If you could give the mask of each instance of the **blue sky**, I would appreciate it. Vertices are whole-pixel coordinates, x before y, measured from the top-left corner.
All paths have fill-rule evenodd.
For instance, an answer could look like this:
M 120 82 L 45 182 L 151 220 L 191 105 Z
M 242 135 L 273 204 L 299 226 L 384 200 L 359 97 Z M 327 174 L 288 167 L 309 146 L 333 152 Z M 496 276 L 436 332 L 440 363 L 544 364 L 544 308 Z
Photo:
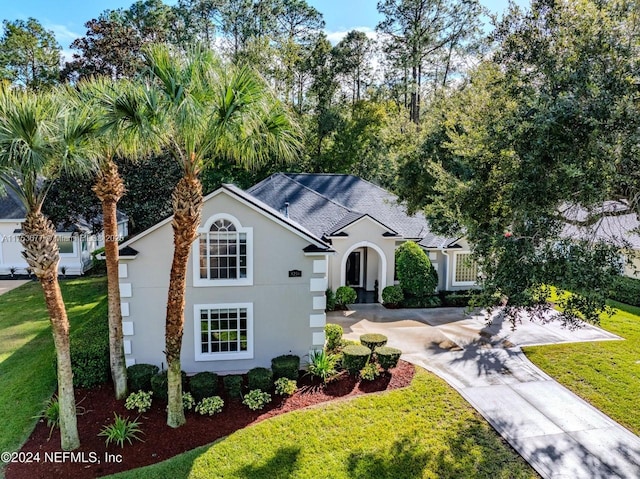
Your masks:
M 74 38 L 85 34 L 84 22 L 96 17 L 106 9 L 114 9 L 130 6 L 134 0 L 0 0 L 0 19 L 12 20 L 33 17 L 37 19 L 47 28 L 54 31 L 61 46 L 66 50 Z M 334 41 L 346 32 L 357 27 L 364 29 L 374 29 L 380 18 L 376 10 L 377 0 L 306 0 L 323 13 L 329 38 Z M 480 0 L 483 5 L 493 12 L 500 13 L 506 8 L 508 0 Z M 521 5 L 529 4 L 527 0 L 516 0 Z M 177 0 L 164 0 L 168 4 L 174 4 Z

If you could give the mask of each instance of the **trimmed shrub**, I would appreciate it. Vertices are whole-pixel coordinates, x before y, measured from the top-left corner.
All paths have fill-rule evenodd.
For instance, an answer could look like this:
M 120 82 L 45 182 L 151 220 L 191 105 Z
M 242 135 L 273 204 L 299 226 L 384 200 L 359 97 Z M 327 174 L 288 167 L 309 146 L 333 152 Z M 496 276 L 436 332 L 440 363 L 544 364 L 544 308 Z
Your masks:
M 640 306 L 640 279 L 632 278 L 624 276 L 618 276 L 613 282 L 609 291 L 608 296 L 610 299 L 634 306 Z
M 212 416 L 217 413 L 221 412 L 224 406 L 224 400 L 218 396 L 214 396 L 205 398 L 196 405 L 195 412 L 196 412 L 202 415 L 207 415 Z
M 376 333 L 370 333 L 368 334 L 364 334 L 359 337 L 360 341 L 362 345 L 368 347 L 372 352 L 378 347 L 385 346 L 388 340 L 388 339 L 385 335 Z
M 294 394 L 297 389 L 297 385 L 296 381 L 283 377 L 275 381 L 275 393 L 279 395 L 285 396 L 290 396 Z
M 367 363 L 371 354 L 371 350 L 365 346 L 359 345 L 349 345 L 344 348 L 342 352 L 343 355 L 342 362 L 343 367 L 352 375 L 357 376 L 362 368 L 363 369 Z
M 297 381 L 300 367 L 300 357 L 295 355 L 283 355 L 272 359 L 272 365 L 273 379 L 276 380 L 283 377 Z
M 444 306 L 451 307 L 468 307 L 473 294 L 466 292 L 456 292 L 442 295 L 441 299 Z
M 391 285 L 384 288 L 382 292 L 382 300 L 385 305 L 399 305 L 404 299 L 404 294 L 400 285 Z
M 141 363 L 130 366 L 127 369 L 127 377 L 129 390 L 130 392 L 143 391 L 149 391 L 152 389 L 151 384 L 151 378 L 159 373 L 159 368 L 154 365 Z
M 386 371 L 397 366 L 399 360 L 402 353 L 402 351 L 398 349 L 390 347 L 385 346 L 381 346 L 376 348 L 374 352 L 378 363 L 382 369 Z
M 218 388 L 218 375 L 215 373 L 207 371 L 198 373 L 191 377 L 189 381 L 190 391 L 196 401 L 199 402 L 205 398 L 215 396 Z
M 70 341 L 71 365 L 73 373 L 73 387 L 90 388 L 107 382 L 110 377 L 110 367 L 108 334 L 108 326 L 105 313 L 104 317 L 98 315 L 89 323 L 85 323 L 76 335 L 72 335 Z
M 242 390 L 243 380 L 242 376 L 238 375 L 228 375 L 223 377 L 223 382 L 225 390 L 230 398 L 242 398 Z
M 329 288 L 328 288 L 325 293 L 326 299 L 326 306 L 325 310 L 328 311 L 332 311 L 335 309 L 336 305 L 336 300 L 335 293 Z
M 248 371 L 247 378 L 248 376 L 248 386 L 249 390 L 259 389 L 263 391 L 270 391 L 273 387 L 273 375 L 271 370 L 267 368 L 261 367 L 257 367 Z
M 355 303 L 357 299 L 357 295 L 356 291 L 352 287 L 346 286 L 341 286 L 336 290 L 335 297 L 335 301 L 337 306 L 345 307 L 349 304 Z
M 168 400 L 168 384 L 167 371 L 162 371 L 151 378 L 151 388 L 154 394 L 159 400 L 166 401 Z M 182 388 L 184 392 L 186 389 L 187 376 L 185 372 L 181 370 L 182 382 Z
M 183 409 L 186 410 L 191 410 L 195 407 L 196 402 L 194 398 L 191 393 L 187 392 L 186 392 L 182 394 Z
M 258 389 L 254 389 L 247 393 L 242 401 L 244 405 L 248 406 L 252 410 L 254 411 L 263 409 L 271 400 L 270 394 L 262 391 Z
M 371 381 L 375 380 L 380 374 L 377 363 L 372 362 L 368 362 L 360 371 L 359 375 L 362 380 Z
M 341 340 L 344 332 L 342 326 L 335 324 L 327 323 L 324 328 L 326 340 L 326 347 L 327 351 L 331 352 L 335 352 L 339 349 Z
M 407 241 L 395 250 L 395 258 L 397 275 L 402 289 L 406 296 L 412 296 L 420 298 L 432 295 L 437 285 L 438 279 L 437 274 L 424 250 L 416 243 L 412 241 Z
M 402 303 L 402 306 L 408 308 L 430 308 L 437 307 L 441 306 L 441 301 L 439 296 L 435 295 L 429 295 L 421 297 L 413 296 L 406 296 Z
M 139 413 L 147 412 L 150 408 L 152 403 L 152 398 L 153 392 L 149 392 L 140 390 L 139 391 L 131 393 L 127 398 L 125 402 L 125 408 L 129 410 L 133 409 L 137 409 Z

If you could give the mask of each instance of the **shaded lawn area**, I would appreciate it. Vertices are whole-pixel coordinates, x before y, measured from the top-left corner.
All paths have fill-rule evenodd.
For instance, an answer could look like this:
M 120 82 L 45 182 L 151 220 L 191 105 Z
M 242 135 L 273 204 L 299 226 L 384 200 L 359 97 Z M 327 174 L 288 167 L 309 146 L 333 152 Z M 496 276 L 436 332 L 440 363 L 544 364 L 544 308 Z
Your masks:
M 44 403 L 54 392 L 55 384 L 55 375 L 54 364 L 55 356 L 50 324 L 44 301 L 42 289 L 39 283 L 34 281 L 0 296 L 0 451 L 16 451 L 32 431 L 37 419 L 35 417 L 42 411 Z M 82 326 L 98 316 L 106 319 L 106 278 L 77 279 L 61 281 L 61 286 L 71 325 L 70 330 L 73 336 Z
M 638 403 L 640 396 L 640 309 L 610 300 L 609 304 L 617 310 L 612 317 L 601 316 L 601 327 L 626 339 L 622 341 L 609 341 L 529 347 L 523 348 L 528 358 L 547 373 L 569 389 L 636 434 L 640 436 L 640 414 L 638 414 Z
M 453 389 L 442 380 L 419 368 L 409 388 L 342 401 L 285 414 L 241 430 L 211 445 L 196 449 L 159 464 L 111 476 L 120 479 L 145 479 L 151 477 L 192 478 L 244 478 L 257 479 L 330 477 L 334 479 L 471 478 L 530 478 L 538 476 Z

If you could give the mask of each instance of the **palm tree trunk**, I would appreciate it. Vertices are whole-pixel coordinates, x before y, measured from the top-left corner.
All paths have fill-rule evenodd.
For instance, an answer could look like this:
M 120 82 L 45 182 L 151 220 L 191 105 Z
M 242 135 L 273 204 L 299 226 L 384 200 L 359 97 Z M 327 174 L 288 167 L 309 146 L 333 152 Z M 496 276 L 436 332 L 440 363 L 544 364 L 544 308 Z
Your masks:
M 117 208 L 118 202 L 125 192 L 123 180 L 119 174 L 117 165 L 109 158 L 103 166 L 96 179 L 96 183 L 92 189 L 101 202 L 103 214 L 103 225 L 105 241 L 105 252 L 108 286 L 108 312 L 109 334 L 110 366 L 116 399 L 124 399 L 127 393 L 127 377 L 122 326 L 118 270 L 119 254 L 118 245 Z
M 197 229 L 201 219 L 202 198 L 202 187 L 200 181 L 192 176 L 186 175 L 178 183 L 173 193 L 172 198 L 174 217 L 172 224 L 174 232 L 174 253 L 171 270 L 167 306 L 165 343 L 165 351 L 168 368 L 168 409 L 167 424 L 171 427 L 179 427 L 186 422 L 183 410 L 180 357 L 184 324 L 184 317 L 187 265 L 191 246 L 197 237 Z
M 37 211 L 29 211 L 23 224 L 23 234 L 20 239 L 21 243 L 25 249 L 23 255 L 41 283 L 44 292 L 45 300 L 50 319 L 57 360 L 58 401 L 60 409 L 60 424 L 61 444 L 62 450 L 74 450 L 80 446 L 77 424 L 69 339 L 69 323 L 58 281 L 57 268 L 59 261 L 59 250 L 55 238 L 55 231 L 53 225 L 38 209 Z

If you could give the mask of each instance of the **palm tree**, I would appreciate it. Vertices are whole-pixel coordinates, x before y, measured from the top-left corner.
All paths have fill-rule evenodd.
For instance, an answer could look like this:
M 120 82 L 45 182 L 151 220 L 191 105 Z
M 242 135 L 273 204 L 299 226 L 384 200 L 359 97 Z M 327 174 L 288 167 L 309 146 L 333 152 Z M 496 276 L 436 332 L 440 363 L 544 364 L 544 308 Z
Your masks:
M 43 215 L 42 209 L 50 184 L 44 178 L 52 179 L 63 170 L 72 173 L 87 172 L 92 166 L 89 140 L 94 131 L 94 123 L 86 110 L 74 112 L 71 116 L 64 105 L 51 94 L 38 94 L 17 90 L 5 85 L 0 85 L 0 179 L 5 186 L 14 190 L 27 208 L 20 241 L 24 248 L 24 256 L 29 266 L 41 283 L 51 323 L 57 359 L 58 397 L 60 412 L 61 449 L 70 450 L 78 448 L 80 444 L 78 433 L 69 344 L 69 323 L 58 280 L 59 251 L 53 224 Z
M 210 50 L 194 49 L 186 54 L 175 52 L 165 45 L 155 45 L 145 51 L 145 60 L 150 73 L 150 81 L 158 90 L 159 111 L 165 112 L 163 127 L 155 130 L 155 139 L 169 150 L 184 173 L 172 193 L 174 249 L 168 295 L 165 338 L 165 351 L 168 368 L 168 392 L 169 400 L 167 424 L 174 428 L 185 423 L 182 398 L 180 356 L 184 323 L 185 294 L 187 267 L 191 244 L 197 239 L 197 228 L 200 223 L 203 195 L 199 175 L 202 170 L 219 159 L 231 159 L 248 166 L 256 165 L 272 156 L 284 160 L 292 159 L 298 149 L 297 128 L 265 83 L 252 69 L 223 64 Z
M 127 374 L 124 350 L 118 271 L 119 254 L 118 247 L 117 204 L 125 192 L 125 186 L 115 161 L 115 157 L 126 157 L 134 159 L 152 150 L 153 143 L 140 141 L 143 132 L 147 132 L 146 114 L 143 92 L 139 86 L 127 80 L 114 81 L 108 78 L 95 78 L 91 80 L 80 82 L 77 86 L 78 95 L 73 99 L 76 107 L 82 109 L 89 104 L 99 119 L 100 124 L 94 139 L 98 157 L 99 167 L 96 172 L 93 190 L 100 201 L 102 207 L 105 256 L 107 273 L 110 366 L 116 399 L 124 399 L 127 393 Z

